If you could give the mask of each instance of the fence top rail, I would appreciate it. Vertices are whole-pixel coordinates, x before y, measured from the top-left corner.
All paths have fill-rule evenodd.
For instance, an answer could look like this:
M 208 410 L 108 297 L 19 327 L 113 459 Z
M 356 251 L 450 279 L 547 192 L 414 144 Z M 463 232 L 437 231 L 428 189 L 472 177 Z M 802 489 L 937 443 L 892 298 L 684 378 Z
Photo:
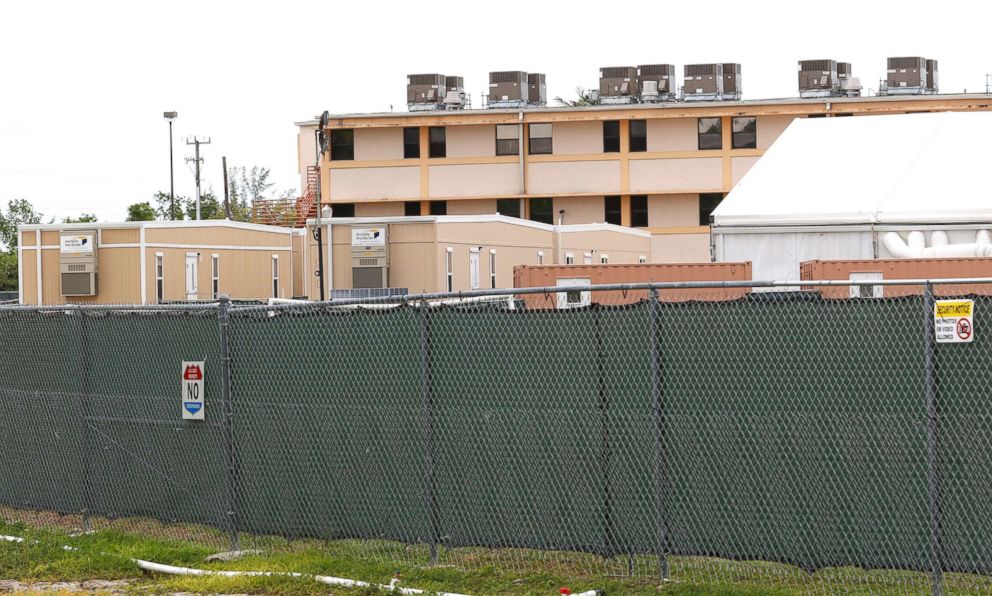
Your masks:
M 138 305 L 110 304 L 73 304 L 51 305 L 26 305 L 18 304 L 8 305 L 0 304 L 0 313 L 23 312 L 39 312 L 62 313 L 68 314 L 76 312 L 117 312 L 121 313 L 162 312 L 176 313 L 181 312 L 194 312 L 198 313 L 214 311 L 220 307 L 218 302 L 206 302 L 204 303 L 170 304 Z
M 897 286 L 992 284 L 992 278 L 945 278 L 925 279 L 849 280 L 783 280 L 761 281 L 746 280 L 724 281 L 695 281 L 604 284 L 581 286 L 551 286 L 473 290 L 456 292 L 441 292 L 410 294 L 402 296 L 384 296 L 327 300 L 323 301 L 302 301 L 265 305 L 232 306 L 232 312 L 272 311 L 374 304 L 413 304 L 431 301 L 457 301 L 491 297 L 504 297 L 508 299 L 521 295 L 550 294 L 561 292 L 643 291 L 650 290 L 786 288 L 806 287 Z

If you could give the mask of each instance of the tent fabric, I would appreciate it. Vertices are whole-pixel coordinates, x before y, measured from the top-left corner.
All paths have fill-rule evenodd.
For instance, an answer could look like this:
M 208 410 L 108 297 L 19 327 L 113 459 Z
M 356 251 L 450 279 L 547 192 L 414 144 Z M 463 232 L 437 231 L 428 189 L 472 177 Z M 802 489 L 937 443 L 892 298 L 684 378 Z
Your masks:
M 992 191 L 989 186 L 988 164 L 992 162 L 992 112 L 944 112 L 840 118 L 795 119 L 744 177 L 713 213 L 714 226 L 743 226 L 960 223 L 992 221 Z

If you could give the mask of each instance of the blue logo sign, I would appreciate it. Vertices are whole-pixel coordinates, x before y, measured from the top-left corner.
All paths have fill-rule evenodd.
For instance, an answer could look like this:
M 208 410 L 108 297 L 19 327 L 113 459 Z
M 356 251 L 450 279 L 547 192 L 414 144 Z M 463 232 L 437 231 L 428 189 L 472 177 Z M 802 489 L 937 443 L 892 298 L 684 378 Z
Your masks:
M 185 408 L 190 414 L 195 414 L 201 409 L 203 404 L 200 402 L 191 402 L 187 401 L 183 403 Z

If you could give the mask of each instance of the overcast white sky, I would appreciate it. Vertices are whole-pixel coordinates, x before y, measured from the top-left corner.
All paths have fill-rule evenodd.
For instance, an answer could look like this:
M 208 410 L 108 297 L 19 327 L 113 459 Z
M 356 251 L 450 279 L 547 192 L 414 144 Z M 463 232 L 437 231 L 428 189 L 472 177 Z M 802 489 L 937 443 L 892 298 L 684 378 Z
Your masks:
M 990 2 L 868 2 L 647 1 L 555 2 L 298 2 L 282 0 L 266 2 L 26 2 L 0 2 L 0 200 L 27 198 L 49 218 L 94 212 L 103 220 L 122 220 L 127 204 L 150 199 L 155 190 L 169 191 L 168 129 L 161 112 L 175 109 L 175 178 L 177 194 L 193 195 L 193 176 L 183 157 L 192 154 L 184 139 L 191 135 L 211 136 L 214 143 L 204 148 L 204 187 L 223 193 L 221 156 L 226 154 L 229 166 L 269 166 L 279 189 L 298 187 L 295 121 L 308 119 L 328 108 L 332 113 L 405 110 L 405 74 L 427 72 L 462 75 L 475 103 L 491 70 L 522 70 L 547 73 L 549 96 L 572 95 L 576 86 L 595 87 L 600 66 L 674 63 L 680 76 L 684 63 L 742 62 L 745 99 L 796 96 L 796 60 L 828 57 L 850 63 L 866 88 L 877 88 L 887 56 L 918 55 L 939 59 L 941 92 L 985 91 L 985 73 L 992 71 Z

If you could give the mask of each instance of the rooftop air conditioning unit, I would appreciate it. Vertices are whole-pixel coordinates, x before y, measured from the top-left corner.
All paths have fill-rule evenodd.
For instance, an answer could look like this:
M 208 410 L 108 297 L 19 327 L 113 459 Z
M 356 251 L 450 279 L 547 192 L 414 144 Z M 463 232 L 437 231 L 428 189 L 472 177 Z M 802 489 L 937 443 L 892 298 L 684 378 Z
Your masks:
M 668 64 L 655 64 L 653 65 L 641 65 L 637 67 L 637 78 L 641 91 L 641 100 L 647 102 L 668 101 L 675 100 L 677 96 L 675 69 L 674 65 Z
M 433 74 L 421 74 L 407 75 L 407 103 L 409 111 L 426 111 L 444 109 L 446 83 L 444 74 L 431 73 Z
M 95 296 L 98 292 L 98 248 L 97 243 L 98 233 L 94 230 L 60 232 L 60 250 L 59 259 L 61 296 Z
M 487 107 L 492 108 L 507 108 L 526 107 L 529 95 L 528 74 L 524 71 L 496 71 L 490 73 L 489 93 Z
M 721 95 L 721 99 L 726 100 L 740 100 L 742 95 L 742 76 L 741 65 L 738 63 L 722 63 L 723 76 L 723 90 Z
M 351 227 L 352 288 L 388 288 L 388 226 L 371 226 L 369 227 Z
M 927 59 L 926 61 L 927 81 L 926 90 L 930 93 L 939 93 L 938 72 L 938 61 L 934 59 Z
M 453 110 L 463 109 L 467 107 L 469 103 L 467 94 L 465 93 L 463 76 L 445 76 L 445 94 L 443 100 L 444 109 Z
M 599 97 L 602 104 L 619 104 L 634 103 L 640 95 L 636 67 L 605 67 L 600 69 Z
M 537 73 L 528 73 L 528 104 L 534 106 L 546 106 L 546 81 L 545 74 Z
M 709 101 L 722 99 L 724 92 L 724 81 L 723 64 L 697 64 L 693 65 L 684 65 L 683 97 L 685 101 Z
M 927 92 L 927 72 L 926 59 L 922 57 L 889 57 L 887 61 L 887 74 L 884 91 L 888 95 L 911 94 L 921 94 Z
M 838 65 L 836 61 L 827 59 L 799 61 L 798 84 L 800 97 L 807 98 L 839 96 L 840 85 L 838 71 Z

